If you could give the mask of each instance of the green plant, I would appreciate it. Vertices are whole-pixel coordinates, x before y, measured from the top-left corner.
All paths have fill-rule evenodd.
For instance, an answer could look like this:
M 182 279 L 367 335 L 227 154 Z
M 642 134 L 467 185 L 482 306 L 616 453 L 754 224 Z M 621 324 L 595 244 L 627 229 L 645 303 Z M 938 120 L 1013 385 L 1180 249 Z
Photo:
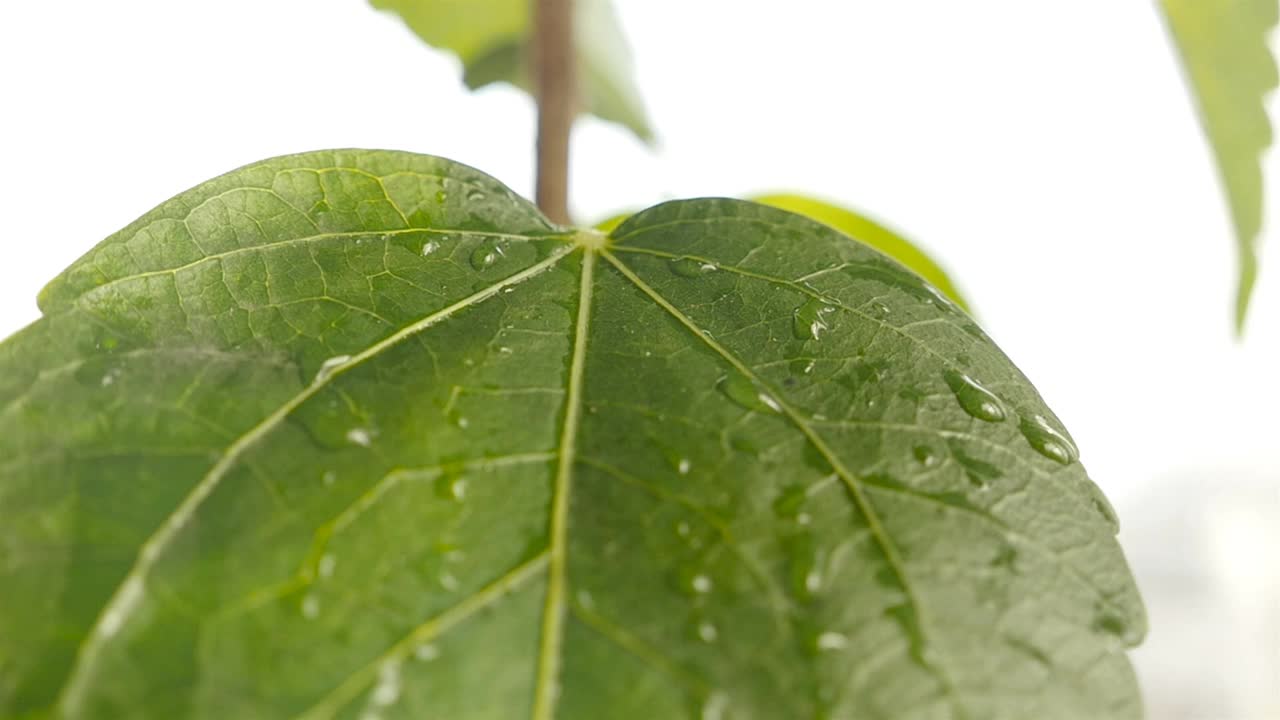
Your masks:
M 956 302 L 946 275 L 908 243 L 862 217 L 790 197 L 760 200 L 822 216 L 827 225 L 765 204 L 719 198 L 662 203 L 600 231 L 567 225 L 565 157 L 575 74 L 625 80 L 550 50 L 568 45 L 569 3 L 542 1 L 530 21 L 544 41 L 539 75 L 542 212 L 483 173 L 437 157 L 348 149 L 282 157 L 245 167 L 174 197 L 94 248 L 41 292 L 42 317 L 0 347 L 0 718 L 94 717 L 801 718 L 1133 718 L 1141 703 L 1125 652 L 1146 631 L 1141 603 L 1115 538 L 1115 514 L 1079 465 L 1074 443 L 1029 383 Z M 523 72 L 523 3 L 495 4 L 479 15 L 500 26 L 501 44 L 467 40 L 468 73 L 486 62 L 494 78 Z M 607 92 L 587 106 L 611 114 Z

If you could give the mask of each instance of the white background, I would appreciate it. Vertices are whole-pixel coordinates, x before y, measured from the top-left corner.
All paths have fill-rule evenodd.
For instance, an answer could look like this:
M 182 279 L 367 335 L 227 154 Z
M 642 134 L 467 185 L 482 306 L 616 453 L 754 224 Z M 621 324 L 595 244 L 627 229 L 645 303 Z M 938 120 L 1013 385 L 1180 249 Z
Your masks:
M 1144 588 L 1155 629 L 1137 657 L 1153 718 L 1271 720 L 1280 717 L 1280 269 L 1266 259 L 1243 341 L 1230 332 L 1236 256 L 1224 202 L 1165 30 L 1151 2 L 926 1 L 621 0 L 619 9 L 636 53 L 639 78 L 661 140 L 656 149 L 645 148 L 617 127 L 581 121 L 574 146 L 574 211 L 584 221 L 672 197 L 794 190 L 822 195 L 882 218 L 933 252 L 953 272 L 986 328 L 1030 376 L 1078 439 L 1086 464 L 1120 509 L 1126 545 Z M 212 2 L 82 1 L 0 3 L 0 337 L 37 318 L 34 297 L 43 283 L 105 236 L 180 190 L 262 157 L 325 147 L 385 147 L 444 155 L 480 167 L 526 194 L 531 191 L 533 116 L 529 100 L 506 87 L 466 94 L 453 59 L 424 48 L 395 19 L 372 12 L 362 0 L 225 0 Z M 1265 170 L 1280 188 L 1280 163 L 1269 157 Z M 1279 192 L 1268 190 L 1268 213 L 1277 217 Z

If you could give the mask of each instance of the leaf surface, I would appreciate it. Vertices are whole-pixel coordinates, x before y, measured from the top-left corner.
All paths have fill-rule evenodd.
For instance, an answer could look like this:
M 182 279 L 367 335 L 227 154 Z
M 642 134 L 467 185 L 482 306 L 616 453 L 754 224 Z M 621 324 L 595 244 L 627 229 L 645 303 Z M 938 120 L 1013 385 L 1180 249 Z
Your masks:
M 585 720 L 841 718 L 1139 718 L 1141 704 L 1125 651 L 1146 631 L 1141 603 L 1115 538 L 1115 518 L 1060 425 L 1025 378 L 969 318 L 913 273 L 829 227 L 781 210 L 738 200 L 706 199 L 667 203 L 636 214 L 608 235 L 551 226 L 531 205 L 485 175 L 448 161 L 403 152 L 333 151 L 278 158 L 241 169 L 175 197 L 94 248 L 41 293 L 44 317 L 0 346 L 0 718 L 499 718 Z
M 961 308 L 968 310 L 968 305 L 945 270 L 923 250 L 900 234 L 863 214 L 811 197 L 793 194 L 769 194 L 751 198 L 752 200 L 803 215 L 828 225 L 882 252 L 921 276 L 931 285 L 944 293 Z
M 463 65 L 467 87 L 477 89 L 496 82 L 506 82 L 529 92 L 532 85 L 527 40 L 530 25 L 529 2 L 524 0 L 372 0 L 373 7 L 394 12 L 428 45 L 456 53 Z M 643 141 L 652 142 L 653 135 L 639 90 L 635 83 L 632 57 L 612 3 L 608 0 L 580 0 L 575 5 L 575 36 L 579 59 L 579 77 L 585 110 L 603 119 L 624 125 Z
M 1261 154 L 1272 142 L 1272 130 L 1263 102 L 1265 95 L 1277 86 L 1277 67 L 1268 45 L 1268 35 L 1277 23 L 1278 0 L 1160 0 L 1166 21 L 1179 51 L 1189 84 L 1195 96 L 1202 124 L 1215 156 L 1220 176 L 1226 194 L 1237 239 L 1240 267 L 1235 313 L 1237 330 L 1242 330 L 1257 271 L 1256 243 L 1262 226 L 1264 196 Z

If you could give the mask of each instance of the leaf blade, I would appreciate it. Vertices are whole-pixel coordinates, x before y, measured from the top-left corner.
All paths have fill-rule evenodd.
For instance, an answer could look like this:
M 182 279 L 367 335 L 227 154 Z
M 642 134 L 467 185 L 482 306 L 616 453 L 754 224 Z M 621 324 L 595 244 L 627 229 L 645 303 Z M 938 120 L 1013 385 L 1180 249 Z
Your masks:
M 266 161 L 187 192 L 103 243 L 49 286 L 44 319 L 0 345 L 0 457 L 0 512 L 0 546 L 17 549 L 0 567 L 0 582 L 18 594 L 0 598 L 0 654 L 13 684 L 0 687 L 3 714 L 60 712 L 78 717 L 441 715 L 458 717 L 652 718 L 653 714 L 758 718 L 962 712 L 985 717 L 1136 717 L 1141 707 L 1123 647 L 1140 639 L 1144 618 L 1103 498 L 1067 450 L 1070 441 L 1027 381 L 961 311 L 940 302 L 916 275 L 833 229 L 790 213 L 738 200 L 670 202 L 634 215 L 607 237 L 557 228 L 495 182 L 448 161 L 396 153 L 338 151 Z M 204 261 L 171 250 L 188 231 Z M 1004 421 L 979 417 L 984 401 L 1003 407 Z
M 1226 196 L 1237 241 L 1240 268 L 1235 307 L 1235 330 L 1242 332 L 1257 271 L 1256 243 L 1262 227 L 1263 207 L 1263 179 L 1260 156 L 1272 141 L 1272 131 L 1262 98 L 1277 86 L 1277 68 L 1266 41 L 1269 31 L 1275 27 L 1280 11 L 1275 0 L 1250 0 L 1244 2 L 1161 0 L 1162 13 L 1177 47 L 1208 140 L 1213 151 L 1223 189 Z

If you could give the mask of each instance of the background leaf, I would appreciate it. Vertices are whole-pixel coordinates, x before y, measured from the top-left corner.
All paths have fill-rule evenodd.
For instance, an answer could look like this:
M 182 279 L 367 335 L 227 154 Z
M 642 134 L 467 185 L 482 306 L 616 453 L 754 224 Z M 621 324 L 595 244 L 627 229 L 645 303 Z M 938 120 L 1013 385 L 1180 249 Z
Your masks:
M 88 718 L 420 717 L 585 719 L 886 717 L 1139 718 L 1141 705 L 1124 649 L 1144 635 L 1143 608 L 1115 538 L 1115 516 L 1078 461 L 1073 443 L 1026 379 L 964 313 L 902 266 L 825 225 L 753 202 L 710 199 L 667 203 L 636 214 L 608 236 L 550 226 L 532 206 L 480 172 L 440 159 L 392 152 L 332 151 L 279 158 L 244 168 L 179 195 L 105 241 L 52 282 L 40 298 L 45 317 L 0 345 L 0 716 Z
M 1240 273 L 1235 312 L 1237 330 L 1242 329 L 1257 271 L 1256 241 L 1262 225 L 1263 203 L 1262 151 L 1271 144 L 1272 132 L 1263 102 L 1264 95 L 1277 86 L 1277 68 L 1268 46 L 1268 36 L 1279 16 L 1277 0 L 1160 0 L 1165 17 L 1182 59 L 1186 74 L 1196 98 L 1202 124 L 1213 150 L 1230 208 L 1239 249 Z
M 429 45 L 456 53 L 464 65 L 464 80 L 473 90 L 495 82 L 508 82 L 529 92 L 531 85 L 526 39 L 530 22 L 528 0 L 370 0 L 375 7 L 394 12 Z M 653 136 L 639 91 L 635 84 L 632 58 L 612 4 L 607 0 L 579 0 L 575 6 L 575 36 L 578 47 L 581 91 L 586 111 L 603 119 L 624 125 L 643 141 L 650 142 Z

